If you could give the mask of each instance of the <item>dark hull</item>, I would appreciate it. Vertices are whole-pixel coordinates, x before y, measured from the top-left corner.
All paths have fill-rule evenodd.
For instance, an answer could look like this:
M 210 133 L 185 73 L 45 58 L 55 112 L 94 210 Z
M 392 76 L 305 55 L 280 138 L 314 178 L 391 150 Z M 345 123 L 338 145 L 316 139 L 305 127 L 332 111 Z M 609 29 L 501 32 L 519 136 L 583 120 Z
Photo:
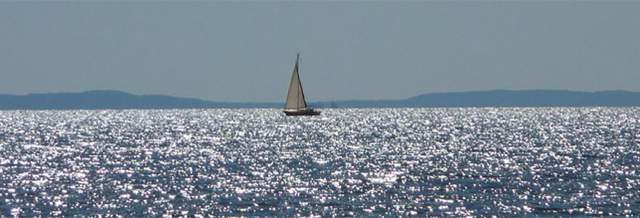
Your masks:
M 320 115 L 320 111 L 310 110 L 305 110 L 301 111 L 284 111 L 284 113 L 288 116 L 311 116 Z

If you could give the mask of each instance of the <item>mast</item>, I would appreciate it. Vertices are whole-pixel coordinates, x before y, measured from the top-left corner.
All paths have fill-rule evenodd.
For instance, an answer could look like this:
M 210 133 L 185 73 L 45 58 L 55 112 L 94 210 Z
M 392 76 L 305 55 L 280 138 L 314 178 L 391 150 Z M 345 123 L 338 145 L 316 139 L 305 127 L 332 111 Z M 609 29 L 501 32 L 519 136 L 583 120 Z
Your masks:
M 298 82 L 299 84 L 301 97 L 303 105 L 303 108 L 306 108 L 307 106 L 306 100 L 305 97 L 303 88 L 300 77 L 299 72 L 299 61 L 300 53 L 297 53 L 296 62 L 296 68 L 297 68 L 296 72 L 298 75 Z

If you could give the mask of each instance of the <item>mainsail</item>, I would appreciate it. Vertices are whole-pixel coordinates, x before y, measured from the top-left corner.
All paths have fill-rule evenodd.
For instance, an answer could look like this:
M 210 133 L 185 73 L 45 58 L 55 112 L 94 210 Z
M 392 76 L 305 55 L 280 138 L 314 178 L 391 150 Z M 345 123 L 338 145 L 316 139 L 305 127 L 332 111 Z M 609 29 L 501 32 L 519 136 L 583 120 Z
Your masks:
M 297 56 L 292 75 L 285 105 L 285 111 L 298 111 L 307 109 L 307 106 L 302 86 L 299 75 L 299 53 Z

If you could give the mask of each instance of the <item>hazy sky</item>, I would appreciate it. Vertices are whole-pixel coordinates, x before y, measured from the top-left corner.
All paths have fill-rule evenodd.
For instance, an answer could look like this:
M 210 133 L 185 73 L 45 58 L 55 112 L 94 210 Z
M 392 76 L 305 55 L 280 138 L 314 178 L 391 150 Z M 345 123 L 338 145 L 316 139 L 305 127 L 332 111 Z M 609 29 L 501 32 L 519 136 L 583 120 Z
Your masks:
M 0 2 L 0 93 L 16 93 L 79 91 L 98 89 L 115 89 L 140 94 L 162 94 L 218 100 L 239 101 L 282 101 L 285 96 L 296 52 L 302 52 L 302 78 L 306 94 L 310 100 L 403 98 L 429 92 L 499 89 L 549 89 L 596 90 L 621 89 L 640 91 L 640 2 L 530 2 L 331 2 L 270 2 L 237 3 L 227 2 L 155 2 Z

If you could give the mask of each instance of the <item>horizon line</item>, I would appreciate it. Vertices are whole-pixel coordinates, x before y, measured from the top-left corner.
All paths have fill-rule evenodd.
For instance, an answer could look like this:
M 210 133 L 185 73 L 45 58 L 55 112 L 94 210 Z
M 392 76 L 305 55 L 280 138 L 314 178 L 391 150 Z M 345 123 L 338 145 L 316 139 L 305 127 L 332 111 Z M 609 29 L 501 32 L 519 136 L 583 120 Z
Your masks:
M 640 93 L 640 91 L 633 91 L 621 89 L 610 89 L 591 91 L 564 89 L 487 89 L 483 90 L 475 90 L 453 91 L 447 91 L 429 92 L 402 98 L 386 99 L 350 99 L 328 100 L 324 100 L 310 101 L 311 103 L 316 102 L 333 102 L 356 101 L 400 101 L 426 95 L 443 94 L 452 94 L 478 92 L 521 92 L 544 91 L 567 92 L 589 93 L 616 92 Z M 93 89 L 95 90 L 73 91 L 45 92 L 36 92 L 21 94 L 14 94 L 0 93 L 0 95 L 11 96 L 49 95 L 62 94 L 79 94 L 97 92 L 105 92 L 118 93 L 142 97 L 155 96 L 170 97 L 197 100 L 216 103 L 261 103 L 265 104 L 280 103 L 280 101 L 238 101 L 230 100 L 232 101 L 207 99 L 196 97 L 190 97 L 165 94 L 141 94 L 125 91 L 114 89 Z

